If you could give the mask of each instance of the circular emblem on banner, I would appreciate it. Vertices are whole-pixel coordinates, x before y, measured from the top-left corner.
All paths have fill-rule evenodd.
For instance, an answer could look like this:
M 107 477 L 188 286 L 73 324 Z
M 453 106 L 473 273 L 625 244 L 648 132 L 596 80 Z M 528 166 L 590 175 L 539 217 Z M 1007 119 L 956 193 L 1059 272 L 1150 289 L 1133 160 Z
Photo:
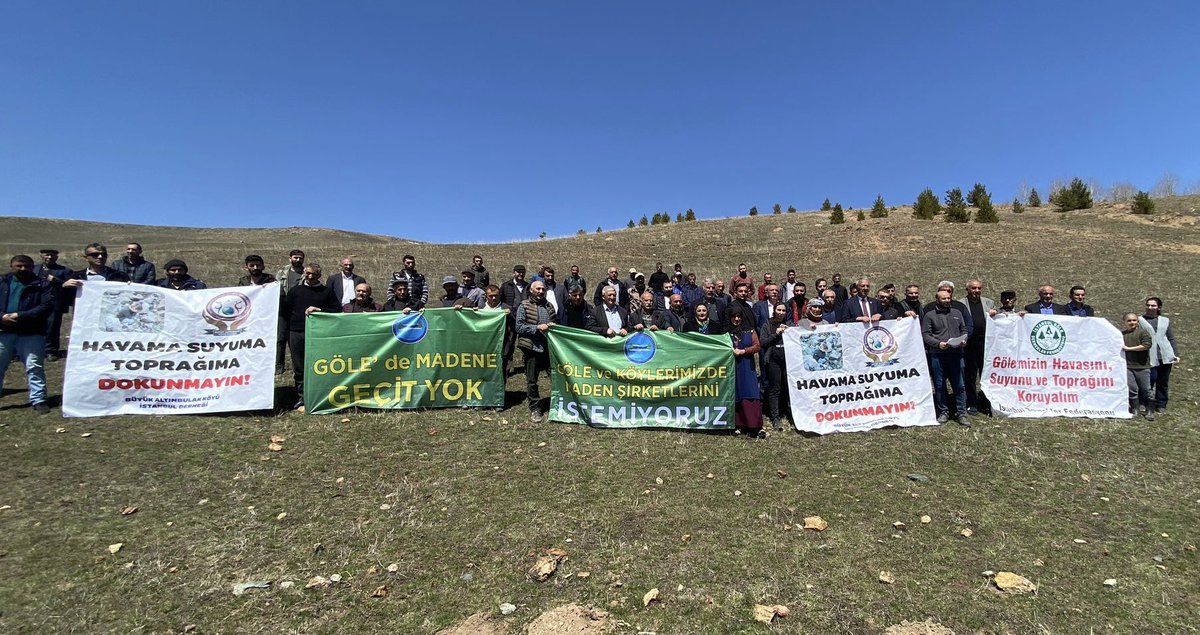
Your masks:
M 863 352 L 871 361 L 871 365 L 884 365 L 893 363 L 892 357 L 898 352 L 898 345 L 894 337 L 889 330 L 880 326 L 873 326 L 865 331 L 863 338 Z
M 250 317 L 252 309 L 252 303 L 249 297 L 239 292 L 226 292 L 214 297 L 204 306 L 202 318 L 217 329 L 209 332 L 215 334 L 226 334 L 226 332 L 235 331 Z
M 428 325 L 424 316 L 420 313 L 411 313 L 402 316 L 393 323 L 392 330 L 393 334 L 398 341 L 408 344 L 414 344 L 422 340 L 426 335 L 428 331 Z
M 1067 339 L 1066 331 L 1059 323 L 1049 320 L 1044 320 L 1037 323 L 1030 332 L 1030 341 L 1035 350 L 1044 355 L 1053 355 L 1062 351 L 1065 346 Z
M 629 361 L 637 365 L 644 364 L 652 359 L 656 351 L 656 345 L 652 337 L 644 333 L 636 333 L 627 339 L 624 346 L 624 351 L 626 356 Z

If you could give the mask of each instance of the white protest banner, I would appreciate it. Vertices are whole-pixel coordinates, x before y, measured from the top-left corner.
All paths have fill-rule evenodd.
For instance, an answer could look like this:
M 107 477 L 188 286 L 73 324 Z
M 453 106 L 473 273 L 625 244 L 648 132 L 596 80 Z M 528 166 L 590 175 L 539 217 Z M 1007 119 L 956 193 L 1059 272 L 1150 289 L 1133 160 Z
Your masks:
M 889 426 L 937 425 L 926 358 L 918 320 L 911 318 L 876 322 L 870 326 L 858 322 L 818 327 L 814 332 L 791 327 L 784 332 L 789 391 L 794 422 L 798 430 L 821 434 L 860 431 Z
M 178 291 L 149 285 L 88 281 L 79 289 L 69 344 L 63 394 L 63 415 L 71 418 L 118 414 L 180 414 L 265 409 L 273 406 L 275 356 L 279 302 L 279 284 L 189 291 Z
M 1007 316 L 988 317 L 981 387 L 991 403 L 994 414 L 1012 417 L 1048 417 L 1129 418 L 1126 366 L 1122 351 L 1123 337 L 1120 331 L 1105 319 L 1029 314 L 1022 316 Z

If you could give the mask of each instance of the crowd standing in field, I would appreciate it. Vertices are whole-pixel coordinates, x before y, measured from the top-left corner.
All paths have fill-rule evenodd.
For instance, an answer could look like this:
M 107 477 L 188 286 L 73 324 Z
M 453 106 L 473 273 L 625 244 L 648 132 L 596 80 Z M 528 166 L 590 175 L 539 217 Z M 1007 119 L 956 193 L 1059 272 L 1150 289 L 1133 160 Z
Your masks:
M 618 267 L 610 266 L 587 304 L 587 282 L 575 264 L 560 286 L 552 266 L 542 265 L 528 282 L 524 264 L 513 265 L 510 279 L 494 284 L 480 254 L 457 275 L 443 276 L 441 291 L 432 290 L 412 255 L 402 256 L 402 269 L 393 273 L 383 303 L 378 302 L 368 281 L 354 272 L 353 258 L 341 258 L 338 271 L 323 279 L 321 265 L 306 262 L 303 250 L 292 249 L 287 264 L 272 277 L 260 255 L 246 255 L 239 286 L 280 283 L 281 295 L 275 372 L 282 375 L 290 349 L 295 385 L 303 405 L 305 318 L 315 312 L 412 312 L 434 307 L 505 312 L 509 317 L 503 349 L 503 375 L 511 375 L 514 349 L 521 350 L 531 420 L 540 422 L 544 416 L 538 386 L 539 374 L 551 372 L 545 332 L 560 325 L 580 328 L 607 337 L 622 337 L 638 331 L 690 332 L 729 338 L 736 358 L 736 430 L 743 435 L 762 436 L 764 394 L 767 416 L 774 428 L 781 429 L 786 396 L 786 367 L 782 335 L 789 327 L 812 330 L 829 323 L 919 319 L 928 360 L 938 423 L 954 420 L 969 428 L 969 416 L 992 413 L 979 384 L 984 364 L 984 340 L 988 316 L 1034 314 L 1095 317 L 1083 286 L 1070 287 L 1068 303 L 1055 303 L 1056 288 L 1048 284 L 1037 289 L 1038 300 L 1018 309 L 1016 291 L 1001 291 L 999 305 L 983 295 L 983 283 L 973 279 L 966 283 L 965 301 L 954 299 L 956 285 L 947 279 L 938 283 L 933 301 L 922 305 L 920 286 L 907 283 L 900 298 L 895 284 L 886 284 L 873 294 L 871 281 L 863 277 L 844 287 L 840 272 L 814 280 L 814 296 L 791 268 L 780 286 L 768 272 L 758 285 L 746 263 L 739 263 L 727 286 L 720 275 L 699 280 L 677 263 L 669 274 L 658 261 L 649 277 L 632 267 L 623 280 Z M 84 268 L 74 271 L 58 262 L 58 250 L 42 249 L 40 264 L 27 255 L 14 256 L 0 286 L 0 393 L 4 372 L 15 357 L 25 366 L 31 407 L 40 414 L 48 413 L 43 362 L 62 359 L 61 319 L 73 304 L 75 289 L 91 281 L 122 281 L 179 290 L 205 289 L 207 284 L 190 276 L 186 262 L 174 258 L 164 263 L 165 278 L 156 278 L 156 266 L 145 259 L 140 243 L 128 243 L 125 256 L 109 267 L 107 247 L 93 242 L 83 249 Z M 1172 321 L 1162 313 L 1162 298 L 1148 297 L 1143 315 L 1126 314 L 1123 324 L 1130 411 L 1141 411 L 1149 421 L 1167 409 L 1170 372 L 1179 358 Z

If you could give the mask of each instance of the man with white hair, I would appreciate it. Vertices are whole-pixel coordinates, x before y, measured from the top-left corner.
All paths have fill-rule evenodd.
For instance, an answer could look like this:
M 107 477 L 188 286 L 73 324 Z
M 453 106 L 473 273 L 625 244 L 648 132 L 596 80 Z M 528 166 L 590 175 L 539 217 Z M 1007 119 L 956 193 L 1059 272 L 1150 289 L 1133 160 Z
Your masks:
M 517 346 L 523 353 L 527 390 L 527 399 L 531 421 L 537 423 L 543 420 L 538 382 L 539 374 L 543 372 L 549 374 L 550 368 L 549 355 L 546 334 L 557 322 L 556 309 L 546 301 L 546 286 L 542 280 L 529 283 L 529 297 L 520 303 L 516 311 L 515 320 L 517 339 Z

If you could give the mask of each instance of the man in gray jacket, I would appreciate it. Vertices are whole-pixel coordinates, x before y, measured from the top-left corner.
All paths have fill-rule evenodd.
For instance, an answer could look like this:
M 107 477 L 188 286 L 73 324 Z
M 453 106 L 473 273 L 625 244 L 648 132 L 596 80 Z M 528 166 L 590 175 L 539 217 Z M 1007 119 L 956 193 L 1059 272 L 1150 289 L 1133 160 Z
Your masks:
M 955 418 L 962 427 L 971 427 L 966 411 L 963 350 L 967 343 L 968 336 L 965 318 L 959 310 L 951 305 L 951 295 L 949 290 L 938 290 L 933 307 L 925 313 L 921 320 L 923 340 L 929 353 L 930 368 L 938 423 L 946 423 L 950 418 L 946 380 L 950 381 L 953 387 L 956 404 Z

